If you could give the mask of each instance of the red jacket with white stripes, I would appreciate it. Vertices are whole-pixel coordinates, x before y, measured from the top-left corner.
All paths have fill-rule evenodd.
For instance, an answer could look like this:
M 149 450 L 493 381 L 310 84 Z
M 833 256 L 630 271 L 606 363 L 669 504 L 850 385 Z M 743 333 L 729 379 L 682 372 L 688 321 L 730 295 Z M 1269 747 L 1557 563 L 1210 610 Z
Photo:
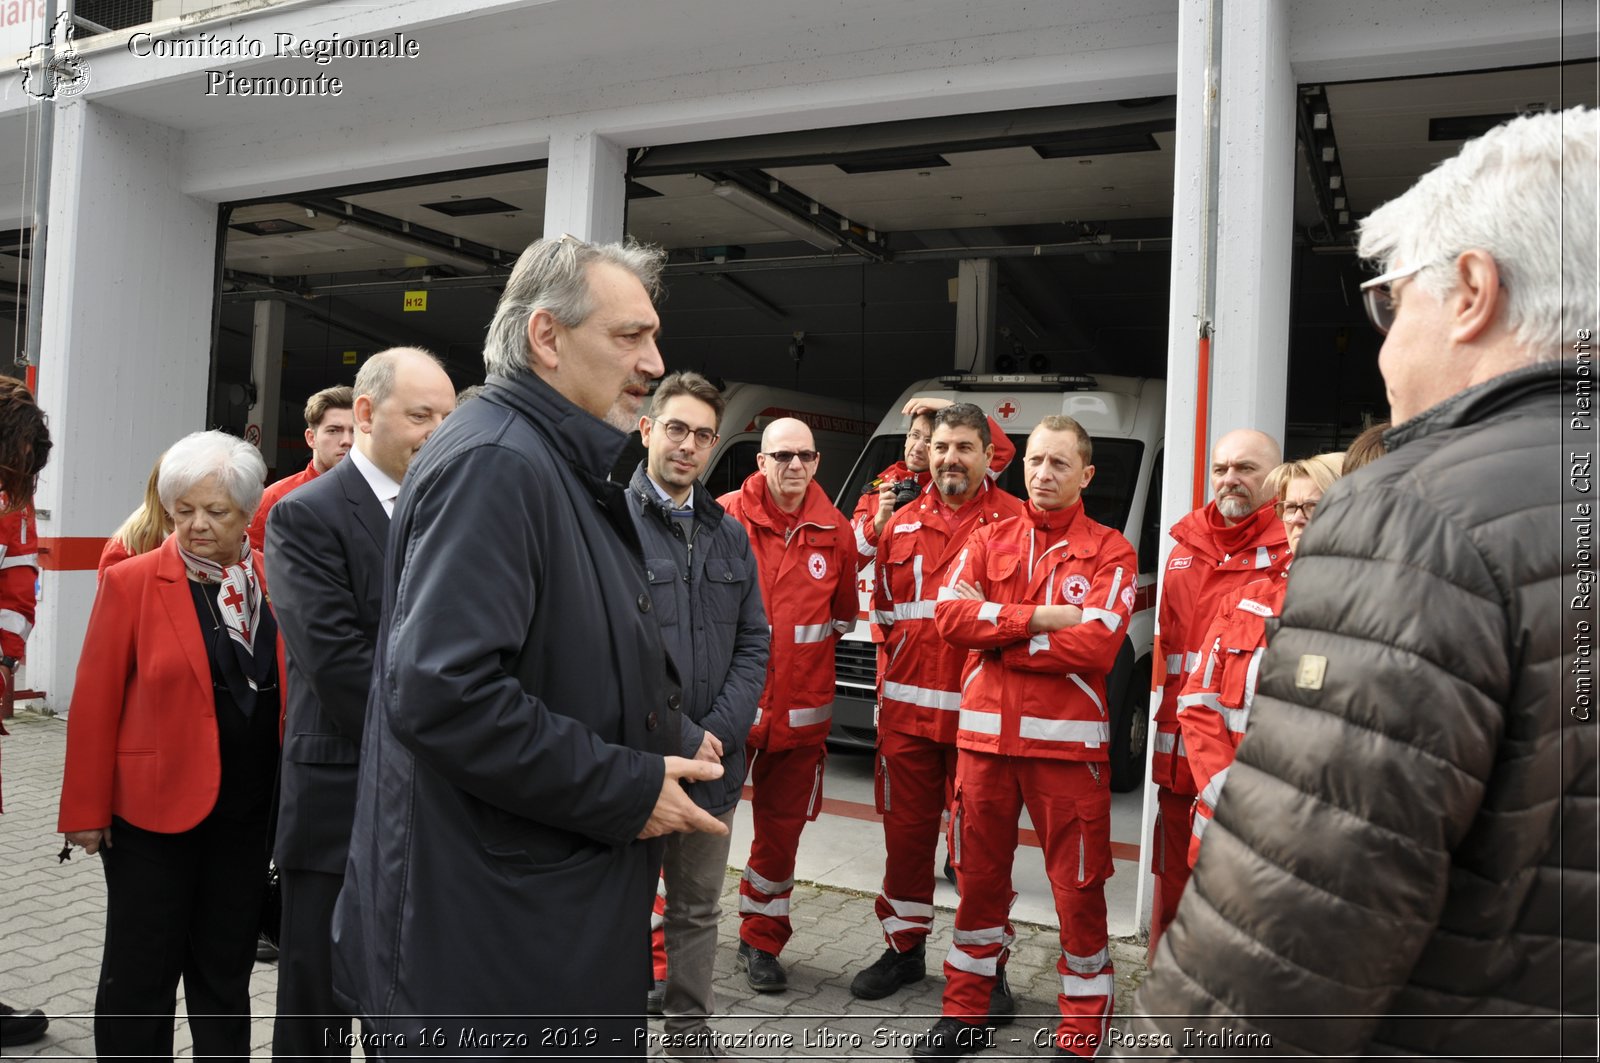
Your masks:
M 25 642 L 31 632 L 35 618 L 38 572 L 37 537 L 32 507 L 26 508 L 0 516 L 0 655 L 21 658 L 25 656 Z
M 1026 504 L 986 479 L 976 496 L 957 509 L 949 508 L 935 487 L 926 487 L 921 497 L 895 512 L 879 541 L 872 616 L 880 649 L 878 728 L 954 744 L 960 700 L 959 684 L 967 653 L 944 640 L 934 623 L 935 603 L 952 563 L 975 530 L 1025 514 Z
M 1280 614 L 1287 587 L 1287 569 L 1272 577 L 1252 582 L 1226 600 L 1201 640 L 1201 662 L 1188 677 L 1177 700 L 1177 715 L 1198 795 L 1189 860 L 1195 861 L 1202 835 L 1210 821 L 1238 746 L 1245 732 L 1266 645 L 1266 621 Z
M 775 751 L 821 744 L 829 733 L 835 681 L 835 645 L 838 635 L 853 628 L 860 607 L 856 587 L 857 557 L 851 532 L 842 514 L 828 500 L 821 488 L 813 481 L 792 523 L 770 503 L 766 479 L 758 471 L 746 479 L 740 490 L 723 495 L 716 501 L 746 529 L 757 564 L 764 607 L 772 632 L 766 679 L 748 742 L 750 747 Z
M 1269 503 L 1234 526 L 1227 526 L 1213 502 L 1179 520 L 1170 531 L 1177 543 L 1169 556 L 1159 595 L 1158 631 L 1151 685 L 1160 696 L 1153 739 L 1152 776 L 1155 783 L 1179 794 L 1196 794 L 1177 720 L 1177 698 L 1185 677 L 1197 667 L 1204 633 L 1224 599 L 1248 583 L 1281 573 L 1291 557 L 1283 526 Z
M 879 547 L 879 537 L 874 528 L 874 518 L 879 508 L 879 486 L 884 483 L 895 483 L 913 476 L 920 487 L 926 488 L 932 479 L 930 469 L 915 473 L 901 460 L 884 469 L 859 498 L 851 519 L 851 525 L 855 534 L 855 542 L 862 566 L 874 560 Z M 1016 447 L 999 424 L 990 416 L 988 423 L 994 453 L 989 464 L 988 475 L 990 480 L 997 478 L 1015 457 Z
M 1084 514 L 1081 501 L 1066 509 L 1042 513 L 1029 503 L 1022 516 L 976 531 L 951 565 L 935 611 L 938 630 L 949 642 L 970 651 L 963 674 L 957 748 L 997 754 L 1095 762 L 1107 761 L 1110 738 L 1104 679 L 1114 663 L 1135 601 L 1137 565 L 1134 549 L 1121 534 Z M 1082 622 L 1052 633 L 1029 634 L 1028 626 L 1038 605 L 1067 603 L 1082 608 Z M 987 600 L 955 598 L 953 588 L 961 581 L 978 584 Z

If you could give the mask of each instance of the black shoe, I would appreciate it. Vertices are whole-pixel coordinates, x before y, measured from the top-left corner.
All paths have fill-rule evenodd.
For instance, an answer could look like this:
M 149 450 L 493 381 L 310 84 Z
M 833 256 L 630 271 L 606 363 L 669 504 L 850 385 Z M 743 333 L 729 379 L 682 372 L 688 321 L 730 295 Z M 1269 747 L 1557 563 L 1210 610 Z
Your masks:
M 1001 966 L 998 970 L 995 982 L 991 990 L 987 1026 L 998 1027 L 1012 1024 L 1015 1020 L 1017 1006 L 1008 984 L 1005 967 Z
M 664 1014 L 664 997 L 666 981 L 658 980 L 653 982 L 653 987 L 648 991 L 646 1001 L 646 1012 L 651 1015 L 659 1016 Z
M 958 886 L 956 871 L 950 858 L 947 856 L 943 868 L 944 877 L 954 886 Z
M 874 1000 L 886 997 L 903 987 L 922 981 L 926 975 L 925 942 L 919 941 L 912 949 L 902 953 L 888 947 L 878 960 L 855 976 L 849 988 L 854 997 L 866 1000 Z
M 918 1037 L 911 1054 L 914 1058 L 934 1061 L 934 1063 L 949 1063 L 988 1047 L 993 1043 L 992 1034 L 984 1026 L 971 1024 L 949 1016 L 940 1018 L 926 1034 Z
M 0 1046 L 17 1046 L 31 1043 L 43 1037 L 49 1025 L 49 1020 L 39 1008 L 20 1013 L 8 1005 L 0 1004 Z
M 278 961 L 279 951 L 277 947 L 262 934 L 258 939 L 256 951 L 256 962 L 272 963 Z
M 737 967 L 746 971 L 747 982 L 752 989 L 758 992 L 780 992 L 787 989 L 788 981 L 785 969 L 773 954 L 741 942 L 737 955 Z

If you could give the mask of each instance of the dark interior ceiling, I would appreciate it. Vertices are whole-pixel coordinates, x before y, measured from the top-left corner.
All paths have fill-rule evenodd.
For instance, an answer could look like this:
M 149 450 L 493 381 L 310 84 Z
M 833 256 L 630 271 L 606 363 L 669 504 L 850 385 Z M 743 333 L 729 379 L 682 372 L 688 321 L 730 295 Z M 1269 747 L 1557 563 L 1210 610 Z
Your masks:
M 954 280 L 961 258 L 993 258 L 999 263 L 998 350 L 1023 370 L 1113 372 L 1159 376 L 1165 374 L 1174 100 L 1166 97 L 870 125 L 658 147 L 632 153 L 628 182 L 627 231 L 670 252 L 663 320 L 668 366 L 887 402 L 910 381 L 951 367 L 955 348 Z M 350 377 L 360 356 L 400 342 L 428 346 L 446 358 L 459 385 L 481 379 L 480 342 L 507 272 L 521 249 L 542 233 L 546 175 L 542 161 L 389 186 L 332 189 L 224 208 L 226 238 L 212 420 L 244 423 L 233 385 L 248 379 L 252 303 L 278 297 L 288 303 L 282 423 L 293 426 L 306 393 Z M 1360 270 L 1349 251 L 1351 226 L 1489 124 L 1521 111 L 1595 103 L 1595 62 L 1300 88 L 1290 418 L 1311 433 L 1382 411 L 1382 388 L 1370 363 L 1377 347 L 1351 294 Z M 26 255 L 22 234 L 0 234 L 0 291 L 19 292 Z M 427 291 L 426 311 L 404 310 L 405 291 Z

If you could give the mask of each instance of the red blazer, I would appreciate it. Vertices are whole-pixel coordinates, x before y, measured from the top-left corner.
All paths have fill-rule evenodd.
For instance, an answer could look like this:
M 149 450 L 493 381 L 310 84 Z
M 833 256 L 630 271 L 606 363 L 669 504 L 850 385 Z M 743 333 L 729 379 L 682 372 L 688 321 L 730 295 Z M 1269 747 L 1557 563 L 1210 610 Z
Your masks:
M 63 833 L 105 828 L 115 815 L 140 828 L 163 833 L 183 832 L 197 826 L 215 806 L 220 784 L 219 742 L 210 665 L 175 535 L 169 537 L 160 548 L 119 563 L 104 573 L 91 613 L 68 718 L 67 749 L 58 827 Z M 282 638 L 276 645 L 281 706 L 285 684 Z

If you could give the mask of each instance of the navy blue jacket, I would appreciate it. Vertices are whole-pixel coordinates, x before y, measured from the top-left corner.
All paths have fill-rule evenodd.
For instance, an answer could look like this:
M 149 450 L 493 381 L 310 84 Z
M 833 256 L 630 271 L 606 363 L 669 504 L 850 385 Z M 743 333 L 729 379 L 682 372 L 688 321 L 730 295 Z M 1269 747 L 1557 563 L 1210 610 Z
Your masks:
M 764 684 L 770 641 L 753 554 L 743 527 L 723 509 L 703 484 L 693 491 L 694 521 L 688 537 L 640 464 L 629 483 L 629 506 L 640 536 L 656 619 L 682 685 L 679 755 L 693 759 L 707 729 L 723 743 L 723 778 L 688 784 L 687 791 L 709 814 L 720 815 L 737 804 L 746 770 L 746 742 Z

